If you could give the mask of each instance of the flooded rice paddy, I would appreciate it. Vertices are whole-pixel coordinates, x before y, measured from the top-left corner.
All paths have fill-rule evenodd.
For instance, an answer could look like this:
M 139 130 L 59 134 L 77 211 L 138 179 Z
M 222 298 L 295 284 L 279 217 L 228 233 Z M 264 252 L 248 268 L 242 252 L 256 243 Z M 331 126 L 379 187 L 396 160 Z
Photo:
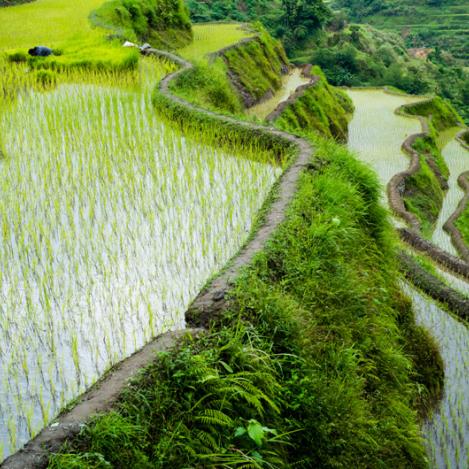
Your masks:
M 440 308 L 430 299 L 409 286 L 405 286 L 404 290 L 413 301 L 417 323 L 430 330 L 437 342 L 445 365 L 444 395 L 438 407 L 424 424 L 423 429 L 426 440 L 431 467 L 453 469 L 467 469 L 469 460 L 469 421 L 468 417 L 469 399 L 469 335 L 467 326 Z
M 149 94 L 85 85 L 63 85 L 53 91 L 20 97 L 7 115 L 0 116 L 1 139 L 6 158 L 0 162 L 0 377 L 0 461 L 28 441 L 68 403 L 89 387 L 111 366 L 134 352 L 155 336 L 169 330 L 184 327 L 184 313 L 188 305 L 211 275 L 218 271 L 246 240 L 256 214 L 281 170 L 192 142 L 168 129 L 156 119 Z
M 430 331 L 437 341 L 445 364 L 445 388 L 443 397 L 437 408 L 425 423 L 422 429 L 426 441 L 431 467 L 438 468 L 464 469 L 468 467 L 469 449 L 469 330 L 466 324 L 455 319 L 429 299 L 408 285 L 402 287 L 412 300 L 418 323 Z M 394 110 L 400 106 L 418 98 L 388 95 L 382 90 L 349 90 L 348 93 L 355 105 L 355 114 L 349 126 L 349 147 L 356 151 L 359 158 L 371 166 L 377 174 L 384 188 L 395 173 L 405 170 L 409 164 L 409 159 L 400 149 L 402 142 L 411 134 L 421 131 L 418 120 L 395 115 Z M 467 161 L 458 161 L 462 156 L 460 150 L 450 141 L 443 153 L 454 176 L 449 183 L 454 184 L 458 171 Z M 452 186 L 444 210 L 451 213 L 461 198 Z M 450 273 L 440 272 L 452 285 L 457 280 L 459 290 L 467 291 L 467 283 L 462 280 L 454 278 Z M 434 236 L 443 244 L 441 233 Z
M 400 116 L 393 112 L 400 106 L 421 100 L 421 98 L 388 94 L 382 89 L 353 89 L 347 91 L 355 106 L 355 111 L 349 126 L 348 147 L 358 153 L 360 159 L 364 161 L 374 169 L 384 190 L 390 180 L 394 175 L 407 169 L 409 165 L 409 158 L 401 151 L 401 145 L 408 136 L 421 131 L 420 123 L 417 119 Z M 383 194 L 383 201 L 387 202 Z

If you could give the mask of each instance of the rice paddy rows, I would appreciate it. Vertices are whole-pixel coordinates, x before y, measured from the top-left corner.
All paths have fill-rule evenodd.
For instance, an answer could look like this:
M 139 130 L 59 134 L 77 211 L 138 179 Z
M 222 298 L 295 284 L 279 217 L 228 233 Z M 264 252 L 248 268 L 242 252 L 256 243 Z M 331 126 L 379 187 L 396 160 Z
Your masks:
M 281 170 L 254 160 L 260 156 L 256 149 L 244 149 L 247 159 L 218 151 L 199 142 L 190 141 L 161 124 L 155 117 L 149 91 L 131 91 L 103 85 L 63 84 L 46 93 L 35 91 L 22 93 L 0 117 L 0 137 L 6 157 L 0 164 L 0 345 L 0 441 L 4 457 L 18 448 L 55 416 L 60 409 L 100 377 L 106 369 L 130 354 L 156 335 L 170 329 L 183 327 L 185 309 L 211 275 L 221 268 L 246 239 L 256 213 Z

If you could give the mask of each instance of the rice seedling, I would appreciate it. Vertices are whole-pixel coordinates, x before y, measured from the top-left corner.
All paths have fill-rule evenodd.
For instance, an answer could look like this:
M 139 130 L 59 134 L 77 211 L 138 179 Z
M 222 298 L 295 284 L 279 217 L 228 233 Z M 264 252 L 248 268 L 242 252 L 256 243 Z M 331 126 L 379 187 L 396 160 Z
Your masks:
M 56 84 L 47 90 L 39 86 L 24 64 L 10 64 L 0 79 L 0 139 L 5 157 L 0 164 L 0 307 L 3 313 L 0 328 L 0 393 L 6 398 L 0 405 L 0 438 L 6 457 L 46 425 L 59 410 L 101 376 L 105 370 L 145 344 L 149 339 L 168 330 L 183 327 L 185 309 L 203 285 L 236 252 L 247 237 L 257 212 L 282 168 L 265 164 L 274 158 L 253 144 L 231 152 L 207 146 L 208 137 L 202 134 L 191 140 L 160 122 L 154 114 L 149 85 L 173 67 L 163 62 L 144 60 L 139 70 L 123 73 L 73 70 L 57 74 Z M 19 85 L 12 93 L 13 75 L 19 70 Z

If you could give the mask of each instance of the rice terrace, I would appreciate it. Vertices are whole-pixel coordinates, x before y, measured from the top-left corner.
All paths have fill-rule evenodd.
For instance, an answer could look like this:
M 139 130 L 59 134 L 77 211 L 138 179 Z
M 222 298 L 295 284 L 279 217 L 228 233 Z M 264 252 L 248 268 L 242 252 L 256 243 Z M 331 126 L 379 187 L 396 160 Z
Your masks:
M 193 468 L 468 468 L 469 458 L 469 79 L 466 61 L 467 36 L 455 36 L 446 26 L 438 31 L 426 19 L 443 17 L 460 26 L 469 9 L 463 2 L 389 2 L 388 7 L 356 0 L 76 0 L 0 0 L 0 467 L 8 469 Z M 415 32 L 401 31 L 407 9 L 414 11 Z

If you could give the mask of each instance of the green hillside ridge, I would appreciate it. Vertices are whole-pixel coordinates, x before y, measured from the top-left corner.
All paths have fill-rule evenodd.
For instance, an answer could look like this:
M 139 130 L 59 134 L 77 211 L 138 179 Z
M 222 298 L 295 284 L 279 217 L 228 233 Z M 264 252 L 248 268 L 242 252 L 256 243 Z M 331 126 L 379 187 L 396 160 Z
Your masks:
M 253 104 L 269 96 L 279 89 L 282 83 L 281 76 L 288 71 L 288 66 L 289 62 L 284 50 L 280 42 L 275 40 L 265 31 L 261 30 L 259 36 L 254 40 L 242 44 L 237 47 L 231 48 L 221 55 L 231 76 L 231 81 L 237 83 L 242 93 L 247 95 L 247 103 Z
M 341 90 L 329 85 L 325 76 L 319 67 L 316 66 L 312 68 L 311 73 L 319 78 L 315 85 L 310 87 L 299 97 L 288 105 L 275 120 L 275 125 L 280 128 L 296 132 L 303 131 L 312 131 L 317 133 L 326 138 L 334 138 L 342 142 L 346 142 L 348 133 L 348 125 L 349 115 L 353 113 L 353 105 L 349 97 Z
M 435 47 L 450 53 L 465 65 L 469 64 L 469 58 L 467 45 L 469 40 L 469 30 L 468 26 L 469 12 L 469 4 L 464 0 L 419 0 L 415 1 L 403 0 L 384 1 L 380 0 L 336 0 L 333 5 L 345 9 L 352 20 L 359 22 L 367 22 L 379 28 L 397 32 L 403 36 L 408 47 Z

